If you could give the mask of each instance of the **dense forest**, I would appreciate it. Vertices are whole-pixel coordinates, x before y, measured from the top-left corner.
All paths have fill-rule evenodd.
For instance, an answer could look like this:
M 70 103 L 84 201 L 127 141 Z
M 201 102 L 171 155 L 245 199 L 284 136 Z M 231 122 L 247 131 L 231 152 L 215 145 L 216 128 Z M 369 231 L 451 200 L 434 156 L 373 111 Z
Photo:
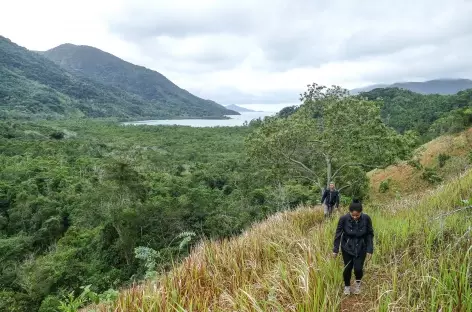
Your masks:
M 81 119 L 46 121 L 5 120 L 0 122 L 0 305 L 1 311 L 57 311 L 59 305 L 70 292 L 80 293 L 80 286 L 90 285 L 94 292 L 106 294 L 108 289 L 115 289 L 167 269 L 171 264 L 187 254 L 192 244 L 204 238 L 222 238 L 238 234 L 249 225 L 278 211 L 291 209 L 300 204 L 318 204 L 325 181 L 335 179 L 339 184 L 344 204 L 354 197 L 368 199 L 366 172 L 373 167 L 384 166 L 410 157 L 412 149 L 420 143 L 417 134 L 434 136 L 470 125 L 470 92 L 459 93 L 456 98 L 424 97 L 435 101 L 428 104 L 421 102 L 417 120 L 412 119 L 408 104 L 417 103 L 405 100 L 419 95 L 397 90 L 377 90 L 370 94 L 371 100 L 347 94 L 339 88 L 329 89 L 313 84 L 302 96 L 303 105 L 287 114 L 255 120 L 243 127 L 194 128 L 177 126 L 124 126 L 116 122 Z M 386 107 L 390 115 L 407 122 L 401 124 L 391 122 L 384 124 Z M 142 252 L 154 252 L 152 266 Z M 422 120 L 429 128 L 417 121 Z
M 271 170 L 259 170 L 243 153 L 243 142 L 252 127 L 200 129 L 186 127 L 122 126 L 117 124 L 89 121 L 68 121 L 52 123 L 22 123 L 10 121 L 0 123 L 0 143 L 2 150 L 0 157 L 0 311 L 54 311 L 62 295 L 83 285 L 92 284 L 95 291 L 103 291 L 143 277 L 146 271 L 144 263 L 135 257 L 134 247 L 145 246 L 159 251 L 158 270 L 166 268 L 175 257 L 186 255 L 178 235 L 184 232 L 192 232 L 196 235 L 193 239 L 230 236 L 238 233 L 249 224 L 278 210 L 293 207 L 302 202 L 317 203 L 320 194 L 313 190 L 309 182 L 286 181 L 283 194 Z
M 385 88 L 383 89 L 375 89 L 369 92 L 362 93 L 359 95 L 371 100 L 378 99 L 382 99 L 384 103 L 382 110 L 381 115 L 386 124 L 390 125 L 398 131 L 402 133 L 408 130 L 414 130 L 427 141 L 439 135 L 451 132 L 459 131 L 466 128 L 472 122 L 472 89 L 461 91 L 453 95 L 426 94 L 426 95 L 417 93 L 407 90 L 396 88 Z
M 39 53 L 33 52 L 17 45 L 6 38 L 0 36 L 0 119 L 29 119 L 74 117 L 98 117 L 102 118 L 111 117 L 119 118 L 123 120 L 138 119 L 189 117 L 217 117 L 221 118 L 225 115 L 239 115 L 239 114 L 211 101 L 201 99 L 177 87 L 164 77 L 155 72 L 141 68 L 146 74 L 147 84 L 139 83 L 140 89 L 123 88 L 123 83 L 104 84 L 105 77 L 101 80 L 69 70 L 55 63 Z M 124 62 L 106 53 L 106 58 L 97 58 L 97 68 L 109 67 L 109 59 L 119 64 Z M 117 73 L 119 66 L 112 67 L 108 72 L 119 77 L 126 77 L 131 72 L 136 72 L 137 66 L 126 63 L 129 68 L 123 73 Z M 149 84 L 158 88 L 156 92 L 148 93 L 141 88 L 149 88 Z M 84 58 L 87 54 L 82 53 Z M 154 76 L 161 78 L 157 80 Z M 103 65 L 98 64 L 104 61 Z

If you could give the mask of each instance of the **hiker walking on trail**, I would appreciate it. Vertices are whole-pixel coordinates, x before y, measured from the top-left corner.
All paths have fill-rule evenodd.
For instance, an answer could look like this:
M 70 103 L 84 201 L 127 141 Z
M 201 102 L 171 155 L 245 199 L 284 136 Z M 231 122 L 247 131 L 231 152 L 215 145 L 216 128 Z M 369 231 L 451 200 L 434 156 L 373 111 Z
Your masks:
M 339 206 L 339 192 L 335 189 L 335 185 L 332 181 L 329 185 L 329 189 L 325 189 L 322 196 L 321 203 L 323 204 L 325 217 L 330 217 L 332 213 L 334 207 L 338 208 Z
M 333 252 L 333 256 L 336 257 L 339 251 L 339 247 L 341 247 L 342 254 L 345 267 L 343 272 L 344 284 L 344 295 L 350 295 L 351 291 L 351 277 L 352 271 L 354 268 L 355 281 L 353 293 L 358 295 L 361 290 L 361 280 L 363 276 L 363 268 L 366 257 L 371 258 L 373 251 L 373 242 L 374 232 L 371 218 L 366 214 L 362 213 L 363 208 L 361 203 L 356 199 L 349 206 L 349 213 L 340 217 L 338 223 L 335 235 Z

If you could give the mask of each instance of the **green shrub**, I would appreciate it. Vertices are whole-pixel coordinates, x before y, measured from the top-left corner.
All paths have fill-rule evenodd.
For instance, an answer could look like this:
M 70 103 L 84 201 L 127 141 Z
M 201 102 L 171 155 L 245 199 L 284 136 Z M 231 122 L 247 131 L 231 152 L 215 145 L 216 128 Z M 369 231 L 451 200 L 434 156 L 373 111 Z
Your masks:
M 288 203 L 290 208 L 294 208 L 298 206 L 298 205 L 305 204 L 309 201 L 311 193 L 309 189 L 298 184 L 296 185 L 287 185 L 285 186 Z
M 26 294 L 22 294 L 8 291 L 0 291 L 0 311 L 4 312 L 25 311 L 32 311 L 35 309 L 32 300 Z
M 340 205 L 343 206 L 348 206 L 352 201 L 353 200 L 352 197 L 344 195 L 341 194 L 340 197 Z
M 422 175 L 422 179 L 427 181 L 432 184 L 436 184 L 442 182 L 442 177 L 438 175 L 437 171 L 433 168 L 426 167 Z
M 389 179 L 382 181 L 379 186 L 379 191 L 380 193 L 384 193 L 388 191 L 390 188 L 391 179 L 389 177 Z
M 444 167 L 444 164 L 445 166 L 447 160 L 450 159 L 451 156 L 446 154 L 440 153 L 438 156 L 438 163 L 440 168 Z
M 65 136 L 64 132 L 60 131 L 56 131 L 50 134 L 50 138 L 53 139 L 60 140 L 64 138 Z
M 60 301 L 58 307 L 59 311 L 64 312 L 77 312 L 81 308 L 88 304 L 93 303 L 98 304 L 100 299 L 97 293 L 91 290 L 90 289 L 91 285 L 79 287 L 84 290 L 76 297 L 74 296 L 74 292 L 70 292 L 67 296 L 63 296 L 63 300 Z
M 423 168 L 419 160 L 415 158 L 416 159 L 411 159 L 406 163 L 409 165 L 414 168 L 418 170 L 421 170 Z

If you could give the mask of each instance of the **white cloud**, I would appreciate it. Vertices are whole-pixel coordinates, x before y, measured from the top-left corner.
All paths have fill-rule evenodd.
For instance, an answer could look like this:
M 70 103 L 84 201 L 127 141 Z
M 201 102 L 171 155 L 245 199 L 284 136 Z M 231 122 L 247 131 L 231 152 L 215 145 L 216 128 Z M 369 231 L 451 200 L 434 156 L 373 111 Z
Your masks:
M 436 0 L 368 0 L 362 1 L 334 0 L 177 0 L 63 1 L 5 0 L 0 15 L 0 28 L 1 34 L 30 49 L 43 50 L 67 42 L 94 46 L 137 64 L 157 70 L 180 86 L 200 96 L 227 104 L 274 103 L 296 103 L 307 84 L 315 82 L 327 85 L 337 84 L 347 88 L 359 87 L 367 84 L 452 77 L 472 78 L 472 60 L 467 54 L 472 44 L 472 2 L 465 0 L 452 0 L 448 2 Z

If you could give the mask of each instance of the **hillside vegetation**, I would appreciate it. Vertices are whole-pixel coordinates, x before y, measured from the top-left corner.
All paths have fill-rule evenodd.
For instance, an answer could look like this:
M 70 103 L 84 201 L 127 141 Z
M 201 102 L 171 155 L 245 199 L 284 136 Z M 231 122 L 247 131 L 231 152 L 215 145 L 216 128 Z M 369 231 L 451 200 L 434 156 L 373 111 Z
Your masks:
M 376 201 L 390 200 L 396 197 L 402 197 L 408 195 L 421 193 L 430 188 L 434 187 L 443 181 L 446 181 L 460 173 L 472 163 L 472 128 L 458 133 L 441 136 L 417 148 L 412 159 L 408 161 L 404 161 L 394 165 L 389 166 L 384 169 L 376 169 L 368 173 L 370 180 L 370 193 L 371 200 Z
M 31 119 L 73 117 L 115 117 L 123 119 L 160 118 L 167 118 L 179 116 L 220 116 L 235 113 L 219 105 L 205 101 L 199 105 L 180 99 L 171 102 L 160 99 L 149 100 L 139 95 L 128 92 L 121 86 L 106 85 L 100 82 L 74 73 L 66 70 L 38 53 L 30 51 L 17 45 L 6 38 L 0 36 L 0 119 L 15 118 Z
M 407 90 L 396 88 L 379 88 L 368 92 L 364 92 L 359 95 L 371 100 L 382 99 L 384 104 L 381 111 L 381 115 L 384 122 L 402 133 L 409 130 L 413 130 L 423 137 L 423 142 L 429 141 L 433 138 L 443 134 L 459 131 L 472 124 L 472 89 L 464 90 L 452 95 L 441 95 L 437 94 L 425 95 Z
M 354 197 L 368 199 L 370 195 L 367 171 L 410 159 L 418 138 L 407 130 L 403 135 L 383 123 L 381 116 L 382 101 L 349 96 L 339 87 L 327 88 L 314 84 L 308 87 L 301 108 L 284 117 L 267 117 L 263 120 L 255 120 L 242 127 L 198 128 L 175 126 L 125 126 L 115 122 L 84 119 L 44 121 L 21 121 L 10 119 L 0 122 L 0 302 L 0 311 L 37 311 L 42 312 L 75 311 L 90 301 L 114 302 L 118 289 L 129 289 L 145 280 L 167 278 L 190 278 L 176 269 L 166 276 L 165 272 L 195 260 L 202 264 L 197 271 L 187 271 L 195 277 L 210 272 L 198 285 L 206 292 L 181 297 L 180 292 L 186 289 L 174 285 L 161 301 L 157 295 L 155 304 L 163 304 L 170 309 L 170 300 L 176 300 L 190 310 L 199 311 L 210 304 L 216 307 L 240 306 L 243 311 L 254 301 L 267 309 L 318 306 L 323 299 L 329 307 L 335 307 L 339 299 L 331 288 L 314 297 L 302 299 L 301 290 L 293 285 L 295 269 L 305 268 L 295 241 L 309 244 L 309 270 L 315 270 L 327 254 L 316 251 L 327 251 L 333 223 L 321 223 L 319 209 L 288 213 L 300 230 L 281 223 L 265 230 L 266 234 L 275 233 L 270 240 L 247 234 L 233 240 L 253 223 L 262 221 L 278 212 L 292 210 L 299 206 L 314 207 L 320 202 L 320 192 L 328 180 L 335 179 L 340 188 L 344 207 Z M 401 228 L 405 224 L 376 208 L 381 201 L 374 201 L 367 208 L 383 226 L 381 217 L 390 218 Z M 228 254 L 220 256 L 216 247 L 209 256 L 206 247 L 195 247 L 202 240 L 208 246 L 229 246 Z M 329 286 L 337 280 L 335 270 L 329 276 L 317 275 Z M 457 161 L 441 157 L 445 173 Z M 226 265 L 226 277 L 212 268 Z M 268 290 L 278 283 L 289 290 Z M 424 297 L 413 292 L 410 303 Z M 421 237 L 416 239 L 417 223 L 411 235 L 422 244 Z M 251 296 L 246 298 L 239 291 L 240 286 Z M 308 281 L 306 291 L 316 294 Z M 199 251 L 186 259 L 191 250 Z M 437 179 L 427 171 L 434 184 Z M 247 249 L 247 238 L 253 245 Z M 411 231 L 403 228 L 403 236 Z M 235 244 L 244 246 L 239 252 Z M 417 220 L 404 212 L 408 219 Z M 239 275 L 231 276 L 235 269 Z M 451 170 L 451 177 L 458 172 Z M 198 255 L 205 250 L 205 257 Z
M 111 54 L 89 46 L 79 46 L 71 44 L 64 44 L 42 53 L 44 56 L 70 71 L 106 85 L 112 86 L 138 96 L 147 101 L 156 101 L 162 106 L 173 112 L 177 116 L 217 116 L 225 114 L 240 115 L 233 110 L 227 109 L 220 105 L 212 101 L 202 99 L 180 88 L 164 76 L 157 72 L 144 67 L 135 65 L 125 61 Z
M 334 311 L 457 311 L 465 312 L 472 310 L 472 292 L 470 277 L 472 266 L 470 222 L 463 222 L 471 219 L 472 191 L 472 170 L 461 177 L 428 193 L 423 193 L 418 200 L 408 199 L 394 202 L 386 206 L 376 207 L 369 204 L 364 211 L 372 217 L 375 233 L 375 250 L 372 262 L 368 263 L 363 295 L 356 297 L 342 298 L 342 260 L 330 258 L 336 221 L 322 222 L 322 210 L 316 207 L 301 208 L 295 211 L 276 214 L 263 223 L 254 226 L 242 235 L 230 240 L 204 241 L 193 250 L 192 254 L 170 272 L 157 280 L 122 291 L 117 301 L 110 305 L 94 307 L 100 311 Z
M 381 101 L 381 117 L 383 122 L 397 131 L 401 133 L 412 132 L 418 134 L 420 143 L 425 143 L 438 136 L 463 130 L 472 125 L 472 89 L 463 90 L 451 95 L 431 94 L 422 94 L 400 88 L 386 87 L 379 87 L 367 92 L 362 92 L 356 95 L 372 101 L 378 100 Z M 294 113 L 300 108 L 295 106 L 285 108 L 278 113 L 279 117 L 286 118 Z
M 167 270 L 172 260 L 176 261 L 188 254 L 188 246 L 205 237 L 211 238 L 228 237 L 238 234 L 252 222 L 260 220 L 281 209 L 289 209 L 303 202 L 314 203 L 319 200 L 318 192 L 313 192 L 310 183 L 276 179 L 272 172 L 256 166 L 244 155 L 244 140 L 253 127 L 196 128 L 173 126 L 121 126 L 115 123 L 85 120 L 50 122 L 28 122 L 6 121 L 0 123 L 0 311 L 26 311 L 57 312 L 59 301 L 71 291 L 80 291 L 79 287 L 91 284 L 94 291 L 102 293 L 110 288 L 114 289 L 142 279 L 146 273 L 146 263 L 135 257 L 135 247 L 146 246 L 160 253 L 155 262 L 157 270 Z M 196 234 L 179 237 L 184 232 Z

